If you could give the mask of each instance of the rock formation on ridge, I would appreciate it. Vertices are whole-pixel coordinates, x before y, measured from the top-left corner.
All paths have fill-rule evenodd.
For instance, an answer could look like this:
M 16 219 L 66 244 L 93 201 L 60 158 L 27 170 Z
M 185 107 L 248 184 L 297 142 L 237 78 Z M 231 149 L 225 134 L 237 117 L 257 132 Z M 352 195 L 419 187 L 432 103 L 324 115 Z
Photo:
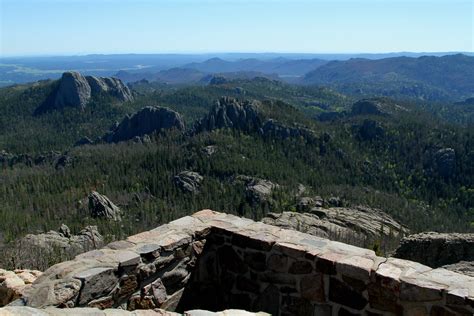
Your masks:
M 164 130 L 175 129 L 180 130 L 184 130 L 185 127 L 184 122 L 180 114 L 170 109 L 163 107 L 148 106 L 131 115 L 128 115 L 113 129 L 106 134 L 103 138 L 106 142 L 112 143 L 129 140 L 136 137 L 140 137 Z
M 78 72 L 70 71 L 64 73 L 59 80 L 56 87 L 42 104 L 35 110 L 35 114 L 40 114 L 55 109 L 60 109 L 66 107 L 72 107 L 85 108 L 90 101 L 92 97 L 96 97 L 102 95 L 109 95 L 123 102 L 133 100 L 132 94 L 128 87 L 121 82 L 120 79 L 112 78 L 106 78 L 90 76 L 84 76 Z

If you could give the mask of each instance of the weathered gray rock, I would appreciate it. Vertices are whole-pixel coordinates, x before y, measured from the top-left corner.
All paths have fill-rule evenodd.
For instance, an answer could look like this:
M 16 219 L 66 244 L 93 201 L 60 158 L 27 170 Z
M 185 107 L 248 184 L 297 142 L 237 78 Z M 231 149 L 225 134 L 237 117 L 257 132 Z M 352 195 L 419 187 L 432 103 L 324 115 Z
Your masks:
M 296 230 L 313 235 L 360 246 L 366 246 L 378 238 L 401 238 L 401 236 L 408 233 L 408 229 L 380 210 L 359 206 L 360 207 L 350 208 L 339 207 L 327 208 L 315 207 L 311 208 L 310 213 L 285 212 L 281 213 L 270 213 L 262 220 L 264 223 L 290 229 Z
M 473 277 L 474 277 L 474 261 L 461 261 L 456 263 L 443 266 L 442 267 L 442 268 L 455 272 L 467 275 Z
M 35 110 L 35 114 L 39 114 L 54 109 L 60 109 L 66 107 L 70 107 L 85 108 L 92 98 L 103 95 L 111 96 L 123 102 L 133 100 L 132 94 L 126 85 L 116 78 L 107 78 L 88 76 L 84 76 L 78 72 L 69 71 L 64 73 L 57 83 L 58 85 L 41 105 Z
M 74 278 L 81 280 L 82 286 L 79 298 L 79 305 L 84 305 L 89 302 L 93 299 L 101 296 L 110 292 L 115 286 L 118 282 L 118 278 L 116 277 L 112 268 L 102 267 L 96 267 L 78 273 L 74 275 Z
M 474 261 L 474 234 L 447 233 L 425 232 L 408 236 L 402 239 L 399 248 L 394 252 L 394 257 L 415 261 L 436 268 L 445 265 L 453 264 L 462 261 Z
M 185 127 L 184 122 L 180 114 L 168 108 L 147 106 L 131 116 L 127 115 L 117 127 L 113 129 L 102 138 L 107 142 L 117 142 L 129 140 L 135 137 L 140 137 L 160 131 L 173 129 L 184 130 Z
M 202 152 L 209 157 L 216 153 L 218 149 L 217 146 L 213 145 L 209 145 L 202 148 Z
M 264 123 L 260 130 L 263 136 L 267 137 L 283 139 L 298 137 L 302 137 L 308 140 L 312 139 L 316 139 L 315 135 L 314 135 L 313 131 L 303 127 L 298 127 L 288 126 L 276 121 L 277 120 L 269 119 L 264 122 Z
M 69 228 L 64 223 L 58 231 L 50 231 L 46 233 L 36 234 L 29 234 L 17 241 L 13 250 L 17 254 L 11 254 L 15 259 L 15 265 L 21 267 L 27 267 L 35 269 L 44 269 L 53 263 L 63 260 L 69 259 L 81 253 L 104 246 L 104 238 L 98 231 L 97 226 L 87 226 L 76 235 L 72 235 Z
M 254 204 L 263 202 L 270 201 L 273 190 L 279 188 L 279 185 L 268 180 L 247 176 L 240 175 L 235 178 L 233 182 L 239 183 L 243 183 L 245 187 L 246 195 L 249 202 Z
M 198 193 L 201 183 L 203 180 L 203 176 L 196 172 L 188 171 L 183 171 L 174 177 L 174 183 L 182 190 L 186 192 L 193 193 Z
M 0 307 L 4 306 L 17 299 L 22 297 L 25 290 L 27 290 L 36 279 L 38 277 L 43 273 L 36 270 L 30 270 L 20 269 L 12 271 L 8 271 L 0 268 Z
M 104 195 L 102 195 L 95 191 L 92 191 L 88 198 L 88 205 L 90 213 L 92 217 L 103 218 L 110 219 L 116 221 L 121 221 L 121 210 Z
M 116 78 L 99 77 L 89 76 L 85 76 L 86 79 L 90 86 L 92 94 L 93 95 L 107 94 L 115 97 L 124 102 L 133 100 L 132 94 L 129 89 L 120 79 Z
M 226 97 L 222 97 L 211 110 L 208 115 L 195 124 L 194 129 L 195 132 L 210 131 L 217 129 L 227 128 L 231 128 L 249 132 L 252 131 L 256 131 L 262 127 L 262 119 L 258 112 L 258 107 L 261 105 L 257 102 L 245 101 L 242 102 L 234 98 Z
M 77 107 L 84 108 L 90 100 L 91 96 L 91 88 L 88 83 L 84 76 L 77 72 L 64 72 L 60 80 L 59 86 L 55 96 L 54 103 L 54 108 L 73 107 Z

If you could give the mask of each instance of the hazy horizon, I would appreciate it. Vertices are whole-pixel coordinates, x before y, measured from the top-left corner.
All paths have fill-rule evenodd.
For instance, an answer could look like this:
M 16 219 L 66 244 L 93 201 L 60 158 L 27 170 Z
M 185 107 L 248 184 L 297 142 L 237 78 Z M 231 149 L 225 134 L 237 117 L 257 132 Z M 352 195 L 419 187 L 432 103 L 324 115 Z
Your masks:
M 445 1 L 439 0 L 394 1 L 358 0 L 335 1 L 319 0 L 276 1 L 266 0 L 251 1 L 223 0 L 194 1 L 190 0 L 140 0 L 136 1 L 86 0 L 0 0 L 1 22 L 0 39 L 0 57 L 78 56 L 96 54 L 178 54 L 267 53 L 284 54 L 288 53 L 309 54 L 370 54 L 411 52 L 432 53 L 472 52 L 474 4 L 468 0 Z

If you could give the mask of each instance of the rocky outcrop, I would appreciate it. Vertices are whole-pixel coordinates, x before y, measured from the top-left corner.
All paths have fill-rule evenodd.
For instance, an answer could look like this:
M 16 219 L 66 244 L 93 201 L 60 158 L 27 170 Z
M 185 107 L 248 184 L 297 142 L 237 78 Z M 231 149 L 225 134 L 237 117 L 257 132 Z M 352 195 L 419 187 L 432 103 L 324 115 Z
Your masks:
M 18 269 L 13 271 L 8 271 L 0 268 L 0 307 L 4 306 L 17 299 L 23 296 L 23 292 L 28 289 L 31 285 L 42 273 L 41 271 L 35 270 Z
M 229 97 L 222 97 L 211 110 L 209 114 L 196 123 L 193 128 L 192 133 L 197 133 L 205 131 L 209 131 L 226 128 L 238 130 L 250 133 L 251 132 L 259 134 L 265 137 L 283 139 L 294 137 L 302 137 L 308 140 L 315 139 L 313 131 L 304 127 L 296 126 L 289 126 L 272 119 L 265 118 L 263 114 L 260 113 L 261 103 L 256 101 L 240 101 L 237 99 Z
M 363 99 L 356 102 L 352 105 L 351 111 L 350 115 L 354 116 L 361 115 L 376 115 L 380 116 L 391 115 L 401 112 L 407 112 L 408 109 L 398 104 L 394 103 L 394 101 L 389 99 L 379 98 L 373 98 L 371 99 Z
M 358 101 L 352 105 L 351 114 L 354 115 L 381 115 L 386 114 L 383 110 L 383 109 L 380 103 L 374 100 L 367 99 L 363 99 Z
M 285 139 L 289 138 L 302 137 L 308 140 L 315 139 L 315 135 L 314 135 L 313 131 L 303 127 L 294 127 L 285 125 L 272 119 L 267 119 L 259 131 L 266 137 L 273 138 Z
M 232 215 L 203 210 L 148 231 L 111 243 L 107 247 L 79 255 L 73 260 L 55 265 L 43 273 L 19 301 L 13 302 L 17 306 L 22 304 L 36 308 L 61 307 L 120 308 L 125 310 L 162 308 L 167 311 L 180 311 L 200 308 L 219 310 L 232 306 L 239 308 L 264 311 L 273 315 L 461 315 L 471 315 L 474 311 L 474 278 L 443 269 L 435 269 L 407 260 L 379 257 L 372 251 L 321 238 L 304 233 L 264 224 Z
M 199 189 L 204 178 L 199 173 L 190 171 L 183 171 L 174 177 L 174 182 L 182 191 L 190 193 L 194 193 L 194 194 L 199 192 Z
M 390 238 L 399 238 L 408 233 L 408 229 L 380 210 L 359 206 L 354 208 L 336 207 L 329 208 L 315 207 L 311 208 L 308 213 L 285 212 L 281 213 L 270 213 L 262 220 L 264 223 L 281 227 L 288 229 L 292 229 L 313 235 L 359 246 L 371 246 L 375 241 Z M 322 204 L 322 200 L 316 199 L 313 204 Z M 312 201 L 305 200 L 301 202 L 311 203 Z
M 453 264 L 462 261 L 474 261 L 474 234 L 447 233 L 425 232 L 408 236 L 402 239 L 399 248 L 394 252 L 394 257 L 415 261 L 436 268 L 445 265 Z
M 147 106 L 134 114 L 130 116 L 128 114 L 122 121 L 122 122 L 103 137 L 106 142 L 113 143 L 129 140 L 138 137 L 142 137 L 153 133 L 171 129 L 184 130 L 185 127 L 184 122 L 180 114 L 168 108 Z
M 71 234 L 69 229 L 66 225 L 62 225 L 58 231 L 50 231 L 46 233 L 36 234 L 29 234 L 17 241 L 13 250 L 8 250 L 8 255 L 12 257 L 13 264 L 18 267 L 25 267 L 42 270 L 54 263 L 69 259 L 80 253 L 103 246 L 104 239 L 98 231 L 97 226 L 88 226 L 83 229 L 76 235 Z
M 381 138 L 383 138 L 385 134 L 385 130 L 379 122 L 373 120 L 367 119 L 365 119 L 362 124 L 361 126 L 355 126 L 356 131 L 357 135 L 361 140 L 365 141 L 369 141 Z
M 211 110 L 208 115 L 196 123 L 194 127 L 194 132 L 211 131 L 216 129 L 231 128 L 248 132 L 255 131 L 261 128 L 263 124 L 261 115 L 259 115 L 258 108 L 261 103 L 248 101 L 240 101 L 234 98 L 228 97 L 222 97 Z
M 84 76 L 77 72 L 64 72 L 60 80 L 58 88 L 55 92 L 54 104 L 52 104 L 53 108 L 59 109 L 65 107 L 77 107 L 84 108 L 91 98 L 91 88 L 88 82 Z
M 215 145 L 208 145 L 210 146 L 206 146 L 202 148 L 201 147 L 201 152 L 203 152 L 206 156 L 210 157 L 218 151 L 218 147 Z
M 229 97 L 222 97 L 211 110 L 209 114 L 196 123 L 192 129 L 192 133 L 196 133 L 226 128 L 233 129 L 249 133 L 256 133 L 262 136 L 272 138 L 285 139 L 291 137 L 302 137 L 308 140 L 316 139 L 312 131 L 302 126 L 290 126 L 269 118 L 265 118 L 263 114 L 260 113 L 261 103 L 257 101 L 240 101 L 237 99 Z
M 279 185 L 268 180 L 248 176 L 240 175 L 234 178 L 234 183 L 238 184 L 242 183 L 245 187 L 246 197 L 250 204 L 258 204 L 264 202 L 271 202 L 271 195 L 275 189 L 279 188 Z
M 455 150 L 451 148 L 444 148 L 440 149 L 434 153 L 434 166 L 438 173 L 445 178 L 449 178 L 454 172 L 456 160 Z
M 66 107 L 75 107 L 84 109 L 93 97 L 104 96 L 111 96 L 121 101 L 129 101 L 133 100 L 132 94 L 126 85 L 123 84 L 119 79 L 113 78 L 106 78 L 90 76 L 84 76 L 78 72 L 69 71 L 64 73 L 57 83 L 57 86 L 40 106 L 35 110 L 35 114 L 40 114 L 47 111 L 55 109 L 60 109 Z
M 91 216 L 95 218 L 101 218 L 108 219 L 116 221 L 121 221 L 121 210 L 112 202 L 104 195 L 102 195 L 95 191 L 92 191 L 88 197 L 88 206 Z
M 474 277 L 474 261 L 461 261 L 456 263 L 442 266 L 442 268 L 455 272 L 473 277 Z
M 89 84 L 91 91 L 92 96 L 99 95 L 103 94 L 112 96 L 123 102 L 134 100 L 132 94 L 129 89 L 120 79 L 116 78 L 86 76 L 85 78 Z
M 0 167 L 12 167 L 18 164 L 23 164 L 27 166 L 50 165 L 57 169 L 61 169 L 68 166 L 72 164 L 74 159 L 67 153 L 62 154 L 59 152 L 53 151 L 42 153 L 36 155 L 24 154 L 13 154 L 2 150 L 0 153 Z

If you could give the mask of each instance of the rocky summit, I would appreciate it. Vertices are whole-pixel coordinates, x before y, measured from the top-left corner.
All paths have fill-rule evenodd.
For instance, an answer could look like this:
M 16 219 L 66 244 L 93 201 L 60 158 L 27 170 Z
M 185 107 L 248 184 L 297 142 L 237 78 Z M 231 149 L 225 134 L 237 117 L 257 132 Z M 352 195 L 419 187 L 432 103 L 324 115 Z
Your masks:
M 103 138 L 107 143 L 114 143 L 129 140 L 136 137 L 140 137 L 165 130 L 175 129 L 178 130 L 184 130 L 185 127 L 184 122 L 180 114 L 170 109 L 163 107 L 148 106 L 143 108 L 131 116 L 127 115 L 118 125 L 106 134 Z
M 35 110 L 35 114 L 40 114 L 55 109 L 60 109 L 66 107 L 73 107 L 84 108 L 90 102 L 93 97 L 106 96 L 110 96 L 116 98 L 121 101 L 129 101 L 133 100 L 132 94 L 128 87 L 122 83 L 121 79 L 113 78 L 106 78 L 90 76 L 84 76 L 78 72 L 70 71 L 64 73 L 58 81 L 56 86 L 44 102 Z

